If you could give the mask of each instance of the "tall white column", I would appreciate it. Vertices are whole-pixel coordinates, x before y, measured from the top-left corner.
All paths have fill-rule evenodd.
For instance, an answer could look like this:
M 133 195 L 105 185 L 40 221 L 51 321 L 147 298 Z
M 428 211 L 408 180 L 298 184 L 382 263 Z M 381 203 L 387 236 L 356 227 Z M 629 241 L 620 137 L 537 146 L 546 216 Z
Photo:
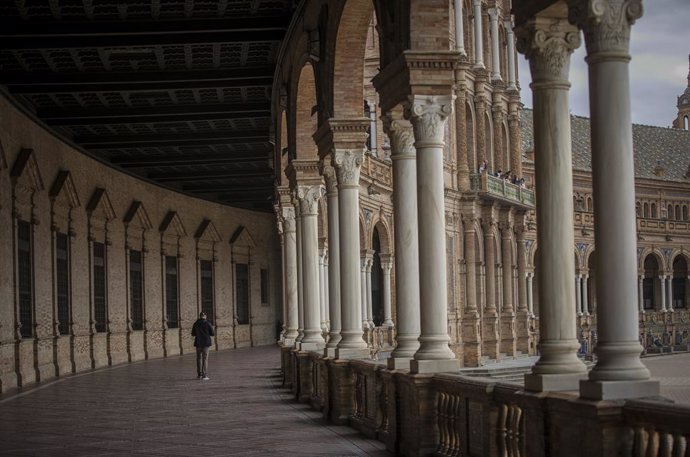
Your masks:
M 588 296 L 588 280 L 589 276 L 586 274 L 582 276 L 581 287 L 582 285 L 582 310 L 584 315 L 588 316 L 590 315 L 589 311 Z
M 454 0 L 455 26 L 455 40 L 456 50 L 462 55 L 466 55 L 466 51 L 464 47 L 464 40 L 463 7 L 463 0 Z
M 286 316 L 284 343 L 285 346 L 293 346 L 298 333 L 298 279 L 297 256 L 297 245 L 295 211 L 293 207 L 284 207 L 282 211 L 285 245 L 285 277 L 286 299 L 285 307 L 287 311 Z
M 363 149 L 356 150 L 335 150 L 333 157 L 333 165 L 336 170 L 338 185 L 339 212 L 340 258 L 340 281 L 342 320 L 341 340 L 338 344 L 336 351 L 336 358 L 368 357 L 369 353 L 367 345 L 363 338 L 361 308 L 361 287 L 359 261 L 359 245 L 360 241 L 359 226 L 359 178 L 360 170 L 363 159 Z
M 374 154 L 374 155 L 378 157 L 377 142 L 377 110 L 375 102 L 369 103 L 370 109 L 370 119 L 371 117 L 370 126 L 370 140 L 371 150 Z
M 525 388 L 532 391 L 575 390 L 580 379 L 586 376 L 587 368 L 577 356 L 579 345 L 576 333 L 575 286 L 575 268 L 572 260 L 574 241 L 573 224 L 571 135 L 568 97 L 570 55 L 580 44 L 579 31 L 564 18 L 537 17 L 529 20 L 520 27 L 518 44 L 529 61 L 532 78 L 534 121 L 535 172 L 537 196 L 538 287 L 540 310 L 540 358 L 532 369 L 532 373 L 525 376 Z
M 641 274 L 638 278 L 638 302 L 639 312 L 642 314 L 646 313 L 645 312 L 644 307 L 644 280 L 645 276 Z
M 666 276 L 663 275 L 659 276 L 660 289 L 661 297 L 661 309 L 662 313 L 667 311 L 666 304 L 666 292 L 665 277 Z
M 376 326 L 373 320 L 372 285 L 372 280 L 371 273 L 372 275 L 373 257 L 373 251 L 367 251 L 366 260 L 365 272 L 366 284 L 366 293 L 367 315 L 367 321 L 368 327 L 373 329 Z
M 397 346 L 388 360 L 388 369 L 409 368 L 409 362 L 419 347 L 420 321 L 419 262 L 417 216 L 416 171 L 416 151 L 414 147 L 414 136 L 411 123 L 401 117 L 400 112 L 390 112 L 384 118 L 384 126 L 391 141 L 391 156 L 393 171 L 394 240 L 396 287 Z
M 533 277 L 535 273 L 531 272 L 527 274 L 527 295 L 528 309 L 529 315 L 533 317 L 535 316 L 534 312 L 533 299 Z
M 329 259 L 328 274 L 328 284 L 329 318 L 330 322 L 328 343 L 325 351 L 325 355 L 331 357 L 335 357 L 335 351 L 341 339 L 341 330 L 342 326 L 341 313 L 340 268 L 339 204 L 339 200 L 336 175 L 335 170 L 331 165 L 322 165 L 322 173 L 326 182 L 327 196 L 328 226 Z
M 670 275 L 666 276 L 666 291 L 667 289 L 666 296 L 669 298 L 667 299 L 668 305 L 668 310 L 669 312 L 673 312 L 673 275 Z
M 321 351 L 325 346 L 320 323 L 319 298 L 319 271 L 318 238 L 318 203 L 324 191 L 323 187 L 319 185 L 298 185 L 298 196 L 300 203 L 302 238 L 302 257 L 304 281 L 303 287 L 304 295 L 303 303 L 304 311 L 304 334 L 300 346 L 301 350 L 308 351 Z
M 577 274 L 579 275 L 575 275 L 575 307 L 578 316 L 582 316 L 582 275 Z
M 294 198 L 294 202 L 296 211 L 296 224 L 297 272 L 298 298 L 298 334 L 296 338 L 296 346 L 299 350 L 304 334 L 304 285 L 303 262 L 302 233 L 302 220 L 299 202 L 297 198 Z
M 659 395 L 659 383 L 650 380 L 650 371 L 639 361 L 642 348 L 639 342 L 636 277 L 637 273 L 637 246 L 632 129 L 630 112 L 629 61 L 630 26 L 642 15 L 642 0 L 569 0 L 571 17 L 584 31 L 588 56 L 591 123 L 592 175 L 597 256 L 596 277 L 598 345 L 596 349 L 597 363 L 589 374 L 589 380 L 581 382 L 580 395 L 585 398 L 598 399 L 628 398 Z
M 491 81 L 502 80 L 502 76 L 500 70 L 500 60 L 498 19 L 499 13 L 498 8 L 489 8 L 488 12 L 490 21 L 491 40 L 492 50 L 491 48 L 492 58 Z
M 330 329 L 330 315 L 329 292 L 329 281 L 328 270 L 329 266 L 328 264 L 329 262 L 328 251 L 324 259 L 324 283 L 325 305 L 325 316 L 326 328 L 328 332 Z
M 325 272 L 325 265 L 326 249 L 319 249 L 319 303 L 320 323 L 321 329 L 323 334 L 326 334 L 328 330 L 326 320 L 326 313 L 327 303 L 325 279 L 326 279 Z
M 384 318 L 382 326 L 385 328 L 391 328 L 395 326 L 392 320 L 391 301 L 391 274 L 393 263 L 392 255 L 381 255 L 381 266 L 383 274 L 383 296 Z
M 448 116 L 452 113 L 453 101 L 451 96 L 409 96 L 408 111 L 413 128 L 417 153 L 417 185 L 418 207 L 421 325 L 420 346 L 410 364 L 410 373 L 423 373 L 453 371 L 459 369 L 459 363 L 449 346 L 447 307 L 446 251 L 443 148 L 444 144 L 444 127 Z
M 507 90 L 517 90 L 516 82 L 517 78 L 516 75 L 515 52 L 515 43 L 512 17 L 504 21 L 504 25 L 506 33 L 507 49 L 507 73 L 508 71 L 507 79 L 508 83 Z
M 362 326 L 363 329 L 369 329 L 368 309 L 367 288 L 367 263 L 366 250 L 361 250 L 360 262 L 361 290 L 361 304 Z
M 285 333 L 286 333 L 287 313 L 286 288 L 286 281 L 285 246 L 284 221 L 283 222 L 282 212 L 279 206 L 276 206 L 277 229 L 280 243 L 281 267 L 282 316 L 282 326 L 279 338 L 279 344 L 284 345 Z
M 482 12 L 482 5 L 481 0 L 473 0 L 474 36 L 474 47 L 475 61 L 474 68 L 484 68 L 483 55 L 483 35 Z

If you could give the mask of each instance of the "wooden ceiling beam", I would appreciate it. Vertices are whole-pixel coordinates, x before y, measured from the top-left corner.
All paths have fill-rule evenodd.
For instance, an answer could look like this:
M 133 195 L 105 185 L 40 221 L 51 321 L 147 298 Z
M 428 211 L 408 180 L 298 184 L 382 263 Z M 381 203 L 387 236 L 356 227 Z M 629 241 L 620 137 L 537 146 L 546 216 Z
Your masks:
M 86 149 L 101 149 L 108 148 L 117 149 L 131 147 L 172 146 L 222 144 L 238 144 L 245 143 L 250 144 L 265 143 L 269 142 L 268 132 L 258 131 L 244 131 L 240 132 L 216 132 L 185 134 L 130 135 L 124 135 L 104 136 L 100 135 L 90 136 L 76 136 L 73 141 Z
M 156 172 L 148 173 L 147 176 L 150 179 L 161 182 L 187 182 L 213 180 L 221 180 L 228 179 L 233 180 L 238 179 L 261 178 L 273 176 L 273 170 L 269 169 L 261 171 L 250 171 L 238 169 L 230 171 L 225 170 L 203 171 L 169 172 Z
M 171 156 L 167 155 L 163 156 L 154 156 L 148 155 L 112 157 L 111 162 L 121 167 L 128 168 L 166 167 L 190 165 L 213 165 L 267 163 L 269 157 L 256 155 L 248 156 L 229 156 L 226 154 L 216 154 L 212 155 L 208 154 L 186 154 L 188 155 Z

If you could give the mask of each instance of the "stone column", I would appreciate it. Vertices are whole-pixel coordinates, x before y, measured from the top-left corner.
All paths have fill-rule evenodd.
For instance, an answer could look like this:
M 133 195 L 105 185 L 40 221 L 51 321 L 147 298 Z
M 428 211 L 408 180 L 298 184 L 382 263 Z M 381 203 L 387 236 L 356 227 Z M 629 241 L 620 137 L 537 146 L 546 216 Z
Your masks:
M 341 339 L 340 333 L 342 326 L 341 322 L 340 283 L 340 252 L 339 239 L 338 198 L 337 179 L 335 173 L 335 169 L 330 165 L 322 165 L 322 173 L 326 182 L 327 196 L 328 226 L 329 262 L 328 271 L 328 296 L 330 323 L 329 337 L 325 352 L 325 356 L 334 357 L 337 346 Z
M 384 126 L 390 139 L 393 179 L 393 202 L 395 269 L 396 278 L 397 346 L 388 360 L 388 369 L 409 368 L 409 362 L 419 347 L 420 321 L 419 262 L 417 215 L 417 193 L 416 154 L 412 124 L 407 120 L 402 119 L 399 113 L 391 112 L 384 117 Z
M 580 44 L 579 31 L 564 19 L 539 17 L 529 20 L 516 31 L 519 35 L 518 49 L 525 54 L 530 64 L 534 112 L 534 130 L 537 219 L 540 320 L 540 358 L 532 369 L 532 373 L 525 376 L 525 389 L 533 391 L 576 390 L 579 380 L 586 376 L 587 369 L 577 356 L 579 345 L 576 334 L 574 267 L 572 260 L 574 240 L 573 226 L 571 133 L 568 100 L 569 83 L 568 79 L 570 55 Z
M 516 82 L 517 78 L 516 75 L 514 34 L 513 31 L 513 24 L 512 17 L 510 17 L 504 21 L 507 45 L 507 84 L 507 90 L 517 90 Z
M 668 275 L 667 277 L 666 275 L 667 293 L 667 304 L 668 304 L 667 308 L 669 312 L 673 312 L 673 304 L 672 283 L 673 275 Z
M 582 290 L 581 288 L 582 297 L 581 301 L 583 314 L 586 316 L 590 315 L 589 311 L 588 296 L 588 280 L 589 276 L 586 274 L 582 276 Z
M 643 283 L 645 276 L 643 275 L 639 275 L 638 280 L 638 299 L 639 311 L 642 315 L 643 314 L 645 313 L 644 306 L 644 295 L 643 291 L 644 289 L 643 287 L 644 283 Z
M 375 326 L 373 319 L 372 286 L 371 281 L 371 275 L 373 263 L 373 250 L 367 250 L 366 259 L 365 269 L 366 287 L 366 301 L 367 323 L 369 328 L 373 329 Z
M 659 276 L 660 287 L 661 297 L 661 309 L 662 313 L 667 311 L 666 304 L 666 294 L 665 277 L 666 276 L 663 275 Z
M 498 19 L 499 13 L 498 9 L 494 7 L 495 8 L 489 8 L 488 11 L 490 21 L 491 43 L 492 47 L 491 51 L 492 55 L 492 62 L 491 81 L 502 80 L 502 78 L 500 70 L 500 60 L 498 24 Z
M 500 350 L 499 321 L 496 299 L 497 294 L 496 277 L 496 253 L 494 231 L 495 222 L 492 215 L 493 209 L 489 208 L 489 214 L 484 215 L 483 227 L 484 233 L 485 271 L 485 290 L 486 304 L 484 310 L 482 321 L 483 331 L 483 353 L 490 358 L 499 359 Z
M 494 162 L 488 160 L 490 151 L 487 151 L 486 146 L 486 100 L 482 95 L 475 97 L 475 110 L 476 114 L 475 119 L 475 138 L 477 162 L 480 165 L 487 161 L 488 165 L 488 172 L 496 171 Z
M 417 156 L 417 183 L 418 209 L 421 322 L 420 346 L 410 364 L 410 373 L 424 373 L 453 371 L 459 368 L 459 363 L 449 346 L 447 307 L 447 292 L 445 230 L 443 152 L 444 140 L 444 125 L 453 108 L 452 97 L 430 96 L 409 96 L 408 113 L 413 126 Z
M 318 250 L 319 272 L 319 303 L 320 323 L 322 334 L 327 335 L 328 329 L 326 319 L 326 310 L 327 304 L 326 289 L 325 278 L 326 280 L 325 271 L 325 267 L 326 249 L 322 248 Z
M 455 43 L 456 51 L 462 55 L 466 55 L 466 51 L 464 47 L 463 12 L 463 0 L 454 0 L 455 27 Z
M 303 301 L 304 315 L 303 319 L 304 325 L 304 334 L 299 348 L 304 351 L 322 351 L 325 345 L 320 325 L 319 298 L 319 269 L 318 246 L 318 203 L 325 189 L 320 185 L 298 185 L 298 196 L 300 204 L 302 240 L 303 286 L 304 297 Z
M 515 314 L 513 300 L 513 284 L 512 243 L 513 225 L 509 222 L 505 221 L 500 224 L 501 233 L 502 263 L 503 276 L 502 274 L 503 305 L 501 312 L 500 324 L 501 352 L 506 354 L 511 357 L 515 355 L 516 348 Z
M 582 316 L 582 274 L 575 274 L 575 308 L 578 316 Z
M 482 8 L 481 0 L 473 0 L 474 29 L 474 47 L 475 61 L 474 68 L 484 68 L 483 57 L 483 39 Z
M 297 270 L 298 300 L 298 334 L 296 338 L 296 347 L 299 348 L 304 335 L 304 285 L 303 262 L 302 233 L 302 220 L 299 201 L 295 198 L 294 201 L 296 212 L 296 228 Z
M 383 327 L 388 328 L 394 327 L 394 324 L 392 320 L 391 303 L 391 273 L 393 265 L 393 256 L 389 254 L 381 255 L 381 266 L 383 273 L 383 295 L 384 317 Z
M 340 281 L 342 320 L 341 340 L 338 344 L 336 351 L 336 358 L 345 358 L 368 357 L 369 353 L 366 343 L 363 339 L 361 307 L 361 283 L 359 273 L 359 246 L 360 242 L 359 227 L 359 178 L 360 170 L 363 159 L 363 148 L 354 150 L 335 150 L 333 157 L 333 166 L 335 167 L 338 184 L 339 212 L 340 255 Z
M 360 266 L 361 288 L 361 302 L 362 328 L 365 330 L 369 328 L 368 309 L 367 284 L 367 263 L 366 250 L 362 250 L 360 257 Z
M 517 275 L 516 279 L 518 300 L 516 321 L 517 321 L 516 329 L 517 343 L 516 350 L 525 354 L 529 354 L 529 312 L 527 294 L 527 286 L 526 259 L 527 253 L 525 236 L 524 213 L 518 216 L 519 220 L 517 228 Z
M 477 304 L 477 286 L 478 282 L 475 245 L 476 232 L 475 231 L 475 225 L 476 219 L 471 216 L 463 216 L 464 230 L 464 253 L 466 272 L 466 304 L 462 318 L 463 337 L 463 354 L 465 366 L 477 366 L 482 355 L 481 336 L 481 325 L 480 316 Z
M 458 175 L 458 187 L 461 192 L 466 192 L 470 191 L 470 174 L 477 172 L 478 165 L 470 160 L 468 152 L 468 144 L 466 132 L 467 119 L 466 104 L 467 89 L 463 83 L 464 75 L 456 70 L 456 82 L 455 117 L 456 143 L 458 158 L 457 157 Z
M 650 379 L 650 373 L 640 360 L 642 348 L 639 342 L 639 317 L 636 304 L 637 248 L 632 130 L 630 113 L 629 62 L 629 47 L 630 27 L 642 14 L 642 0 L 569 0 L 570 18 L 584 30 L 589 70 L 593 191 L 597 261 L 596 276 L 598 345 L 596 349 L 597 363 L 589 374 L 589 380 L 581 383 L 580 394 L 584 398 L 599 399 L 628 398 L 659 395 L 659 383 Z
M 531 272 L 527 274 L 527 296 L 528 308 L 528 312 L 531 317 L 535 316 L 534 312 L 533 297 L 533 279 L 535 273 Z
M 284 342 L 284 346 L 293 346 L 298 335 L 298 285 L 297 248 L 295 210 L 291 207 L 283 207 L 282 212 L 285 246 L 285 277 L 286 299 L 285 307 L 287 311 L 286 316 Z

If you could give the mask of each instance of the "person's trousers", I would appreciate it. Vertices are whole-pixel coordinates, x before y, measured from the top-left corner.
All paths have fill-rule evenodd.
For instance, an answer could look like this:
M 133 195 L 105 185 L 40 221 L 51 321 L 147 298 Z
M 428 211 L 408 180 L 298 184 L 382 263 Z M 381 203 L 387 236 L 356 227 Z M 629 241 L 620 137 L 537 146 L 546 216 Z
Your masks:
M 208 359 L 209 347 L 196 347 L 197 361 L 197 372 L 198 376 L 206 376 L 208 372 Z

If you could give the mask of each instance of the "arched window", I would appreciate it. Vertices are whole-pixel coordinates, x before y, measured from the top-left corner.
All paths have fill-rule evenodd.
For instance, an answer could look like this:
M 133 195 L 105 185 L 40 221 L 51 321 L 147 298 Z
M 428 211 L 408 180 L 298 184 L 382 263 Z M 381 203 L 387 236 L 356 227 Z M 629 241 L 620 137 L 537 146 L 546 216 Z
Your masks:
M 380 259 L 381 249 L 380 236 L 377 228 L 374 227 L 372 243 L 372 248 L 374 251 L 373 263 L 371 269 L 371 290 L 372 316 L 375 326 L 380 327 L 384 320 L 383 291 L 383 272 Z
M 651 218 L 657 218 L 657 208 L 655 203 L 651 203 Z
M 661 285 L 658 278 L 659 274 L 659 268 L 657 260 L 655 256 L 650 254 L 646 258 L 644 262 L 643 296 L 643 307 L 650 310 L 655 309 L 660 301 Z
M 683 123 L 684 125 L 684 129 L 686 130 L 690 130 L 690 119 L 687 115 L 685 116 L 684 117 Z
M 686 308 L 688 299 L 687 294 L 688 290 L 687 286 L 688 276 L 688 266 L 685 258 L 681 256 L 678 256 L 673 263 L 672 295 L 672 302 L 673 308 Z
M 593 200 L 591 196 L 588 196 L 586 200 L 586 207 L 587 211 L 592 212 L 593 212 Z
M 675 220 L 680 221 L 681 219 L 681 210 L 680 205 L 676 205 L 675 208 Z
M 648 218 L 649 216 L 649 205 L 646 201 L 643 206 L 643 216 L 644 218 Z
M 683 205 L 682 209 L 682 213 L 683 219 L 684 221 L 688 221 L 688 207 L 687 205 Z
M 641 206 L 640 202 L 636 202 L 636 216 L 638 217 L 642 217 L 641 210 Z M 589 199 L 588 200 L 589 202 Z
M 669 204 L 667 207 L 667 218 L 668 220 L 672 220 L 673 218 L 673 205 Z

